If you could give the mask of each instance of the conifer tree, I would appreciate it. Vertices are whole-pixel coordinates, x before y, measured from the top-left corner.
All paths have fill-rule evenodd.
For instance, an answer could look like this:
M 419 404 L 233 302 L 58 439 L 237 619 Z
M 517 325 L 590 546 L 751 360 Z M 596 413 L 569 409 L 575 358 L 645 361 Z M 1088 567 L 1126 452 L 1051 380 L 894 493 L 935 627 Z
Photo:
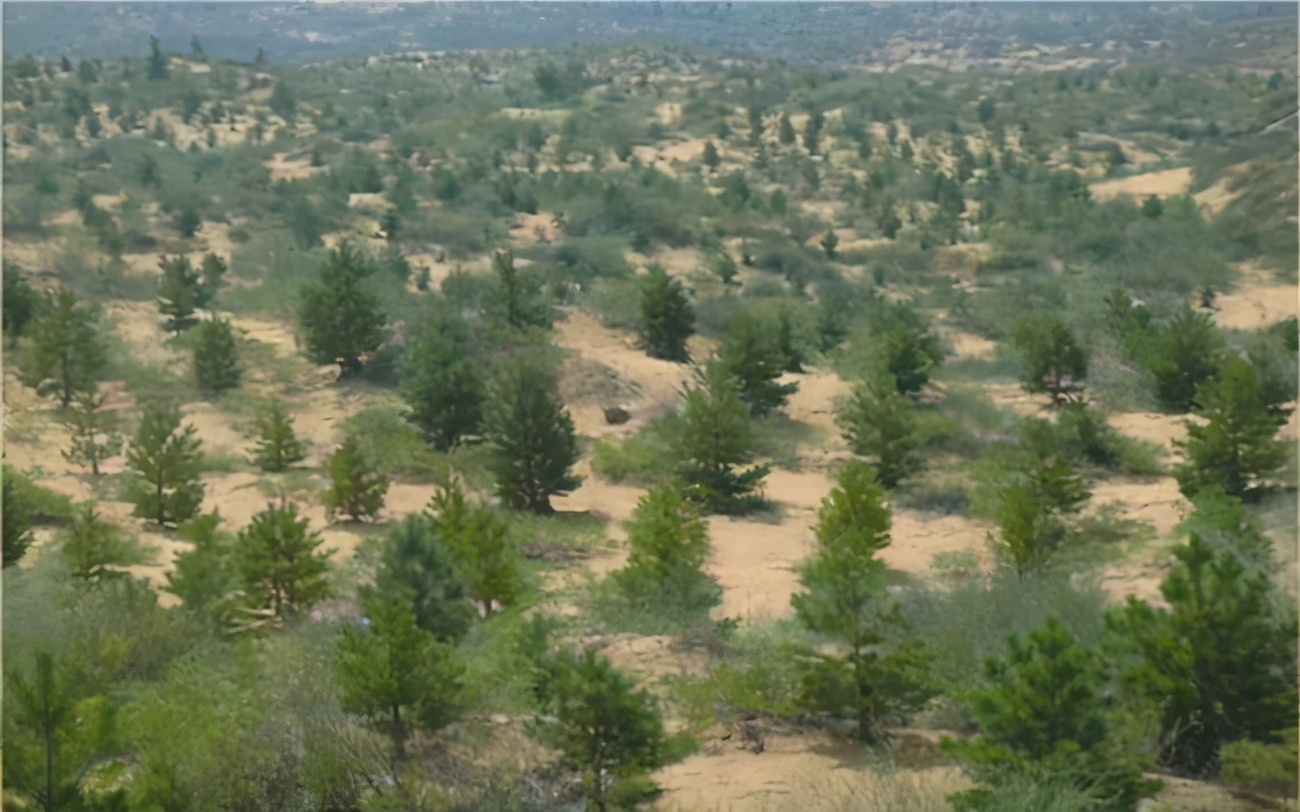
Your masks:
M 375 587 L 382 592 L 396 592 L 404 590 L 410 595 L 417 625 L 444 642 L 456 642 L 468 631 L 475 613 L 452 546 L 456 540 L 448 538 L 441 524 L 427 513 L 408 515 L 383 538 Z M 499 603 L 509 603 L 511 596 L 500 594 L 488 598 Z
M 710 169 L 714 169 L 720 164 L 721 160 L 718 151 L 711 140 L 706 142 L 703 150 L 702 159 L 703 164 Z
M 525 330 L 529 328 L 551 329 L 554 313 L 545 301 L 535 276 L 523 273 L 515 265 L 513 255 L 510 251 L 497 251 L 493 258 L 496 293 L 494 300 L 495 319 L 502 328 L 513 330 Z
M 242 370 L 234 331 L 229 321 L 214 316 L 200 323 L 198 328 L 192 356 L 193 371 L 200 390 L 209 395 L 214 395 L 238 386 L 242 377 Z
M 0 478 L 0 507 L 0 534 L 2 534 L 2 546 L 0 552 L 3 567 L 15 566 L 22 558 L 33 541 L 31 530 L 31 516 L 28 506 L 17 485 L 9 467 L 5 464 L 3 474 Z
M 451 551 L 456 562 L 458 578 L 464 584 L 466 593 L 479 607 L 483 617 L 490 616 L 496 608 L 514 605 L 525 593 L 521 559 L 509 534 L 509 527 L 496 512 L 489 508 L 468 503 L 458 483 L 454 481 L 430 501 L 425 514 L 434 533 Z
M 384 505 L 384 498 L 390 483 L 386 476 L 365 458 L 355 438 L 350 435 L 328 460 L 328 469 L 331 485 L 322 497 L 331 520 L 340 513 L 347 514 L 354 522 L 375 518 Z
M 210 252 L 204 255 L 200 270 L 200 279 L 194 299 L 194 303 L 197 308 L 208 308 L 215 300 L 216 294 L 225 285 L 224 276 L 228 269 L 226 262 L 217 254 Z
M 836 250 L 839 241 L 834 229 L 829 229 L 819 243 L 828 259 L 833 260 L 837 258 Z
M 1276 438 L 1277 431 L 1285 424 L 1289 412 L 1274 407 L 1268 400 L 1253 366 L 1245 360 L 1234 356 L 1224 361 L 1217 376 L 1198 386 L 1195 400 L 1201 405 L 1196 412 L 1206 423 L 1188 423 L 1186 439 L 1174 443 L 1185 454 L 1186 460 L 1175 472 L 1181 492 L 1190 498 L 1206 487 L 1217 486 L 1230 496 L 1244 497 L 1257 493 L 1266 478 L 1277 473 L 1283 467 L 1291 453 L 1289 444 Z
M 1022 362 L 1021 379 L 1023 388 L 1028 392 L 1045 392 L 1051 395 L 1054 403 L 1064 402 L 1070 394 L 1081 389 L 1088 370 L 1088 354 L 1086 348 L 1079 343 L 1070 329 L 1058 316 L 1047 314 L 1023 318 L 1012 330 L 1012 341 L 1020 353 Z
M 640 499 L 631 517 L 626 523 L 630 552 L 627 565 L 611 575 L 612 581 L 624 598 L 661 614 L 674 610 L 705 613 L 720 600 L 720 591 L 712 579 L 700 571 L 709 553 L 707 527 L 693 506 L 673 486 L 660 486 L 651 490 Z
M 1064 456 L 1039 449 L 1026 454 L 998 488 L 992 516 L 1001 531 L 990 539 L 1022 578 L 1026 575 L 1045 566 L 1053 553 L 1067 541 L 1070 529 L 1064 518 L 1080 511 L 1091 495 L 1086 482 Z
M 480 364 L 471 352 L 469 332 L 464 322 L 441 307 L 424 321 L 418 333 L 406 349 L 399 363 L 399 391 L 408 407 L 406 418 L 420 428 L 427 440 L 438 450 L 449 450 L 463 438 L 477 434 L 481 424 L 484 405 L 484 383 Z
M 163 525 L 187 520 L 197 514 L 206 487 L 199 479 L 202 462 L 199 439 L 193 426 L 181 427 L 180 412 L 175 406 L 154 405 L 147 408 L 127 454 L 126 468 L 135 475 L 129 487 L 129 498 L 135 505 L 135 515 L 149 518 Z
M 1067 780 L 1105 809 L 1130 810 L 1160 789 L 1160 781 L 1144 780 L 1139 763 L 1121 752 L 1111 731 L 1102 693 L 1106 678 L 1098 656 L 1077 642 L 1057 619 L 1049 618 L 1044 626 L 1029 633 L 1023 642 L 1016 634 L 1010 637 L 1006 659 L 991 659 L 986 666 L 987 688 L 973 692 L 969 703 L 981 730 L 978 738 L 962 741 L 944 739 L 942 751 L 964 763 L 966 771 L 983 786 L 950 797 L 956 808 L 973 811 L 1000 808 L 992 804 L 994 788 L 1016 781 Z
M 796 133 L 790 120 L 788 113 L 783 112 L 780 117 L 778 124 L 778 135 L 779 143 L 783 145 L 789 145 L 795 142 L 796 137 Z
M 147 78 L 151 80 L 165 80 L 169 78 L 169 68 L 167 57 L 162 53 L 159 40 L 156 36 L 150 36 L 150 52 L 147 65 Z
M 196 209 L 192 206 L 183 206 L 176 214 L 173 221 L 175 227 L 182 238 L 189 239 L 195 236 L 202 223 L 202 218 Z
M 79 393 L 74 399 L 73 407 L 65 422 L 71 437 L 71 446 L 62 452 L 64 459 L 69 462 L 89 466 L 93 475 L 97 477 L 100 473 L 99 463 L 121 452 L 122 439 L 115 431 L 117 421 L 112 414 L 102 411 L 104 396 L 98 392 L 88 393 Z
M 682 413 L 683 429 L 678 448 L 679 457 L 674 471 L 683 484 L 687 497 L 717 513 L 742 513 L 762 502 L 755 492 L 771 468 L 763 465 L 741 470 L 753 462 L 756 451 L 756 440 L 734 379 L 726 368 L 715 362 L 706 366 L 697 385 L 688 389 Z
M 883 727 L 924 703 L 932 693 L 924 676 L 924 663 L 915 644 L 891 645 L 885 635 L 902 623 L 899 606 L 885 592 L 884 565 L 874 556 L 890 543 L 891 517 L 887 493 L 876 480 L 873 469 L 861 463 L 850 463 L 840 472 L 835 489 L 823 500 L 816 528 L 817 553 L 799 566 L 800 581 L 806 591 L 791 598 L 798 621 L 812 632 L 829 637 L 848 647 L 847 657 L 819 656 L 803 682 L 801 700 L 814 708 L 839 712 L 847 710 L 858 722 L 857 736 L 865 742 L 880 742 L 884 737 Z
M 74 294 L 66 288 L 49 297 L 46 305 L 31 327 L 31 347 L 22 371 L 26 374 L 26 382 L 42 391 L 48 385 L 56 394 L 62 407 L 67 407 L 78 393 L 93 391 L 106 362 L 106 349 L 98 331 L 98 311 L 79 305 Z
M 242 530 L 236 540 L 234 554 L 246 592 L 256 608 L 270 608 L 278 619 L 309 609 L 316 603 L 328 596 L 328 585 L 325 579 L 330 551 L 319 551 L 321 540 L 319 533 L 309 531 L 307 518 L 299 516 L 295 504 L 270 504 L 253 518 L 249 525 Z
M 261 470 L 269 472 L 283 472 L 295 463 L 305 458 L 305 445 L 296 436 L 293 430 L 293 422 L 282 401 L 274 398 L 257 419 L 258 437 L 253 461 Z
M 268 105 L 272 112 L 291 125 L 294 123 L 297 101 L 285 82 L 281 79 L 276 82 L 268 101 Z
M 485 435 L 495 448 L 493 468 L 499 494 L 511 508 L 551 514 L 550 495 L 567 493 L 579 486 L 581 479 L 569 473 L 579 455 L 573 420 L 556 393 L 554 373 L 538 360 L 522 357 L 514 360 L 501 369 L 489 386 L 484 422 Z
M 737 264 L 728 251 L 722 250 L 716 253 L 712 262 L 713 268 L 722 282 L 724 286 L 730 287 L 734 284 L 738 271 Z
M 464 667 L 459 661 L 454 648 L 418 626 L 407 593 L 372 590 L 363 592 L 362 603 L 365 615 L 363 625 L 346 625 L 336 647 L 334 663 L 344 710 L 365 717 L 392 739 L 397 763 L 406 760 L 406 741 L 412 729 L 434 733 L 454 720 L 458 707 Z
M 881 363 L 894 377 L 900 393 L 913 396 L 920 392 L 929 380 L 931 371 L 942 364 L 943 352 L 937 338 L 926 320 L 904 303 L 885 308 L 871 328 L 867 337 L 861 344 L 866 356 L 865 370 L 872 373 Z
M 75 514 L 66 531 L 60 551 L 68 566 L 71 576 L 88 581 L 98 581 L 118 574 L 111 567 L 147 563 L 148 558 L 133 540 L 125 539 L 118 528 L 101 520 L 93 505 L 87 503 Z
M 680 362 L 688 359 L 686 341 L 694 332 L 695 313 L 687 294 L 678 280 L 671 278 L 660 266 L 652 266 L 642 282 L 640 295 L 642 343 L 651 357 Z
M 920 465 L 917 453 L 920 444 L 915 408 L 909 399 L 900 394 L 893 376 L 882 369 L 856 388 L 851 398 L 840 413 L 838 422 L 853 453 L 867 459 L 874 466 L 880 485 L 892 489 L 918 470 Z
M 1165 328 L 1157 333 L 1140 360 L 1154 378 L 1156 396 L 1161 405 L 1173 411 L 1186 412 L 1194 407 L 1197 388 L 1217 374 L 1225 349 L 1225 342 L 1222 334 L 1207 315 L 1185 307 L 1177 313 Z
M 3 264 L 3 300 L 0 304 L 2 311 L 3 334 L 9 346 L 13 346 L 16 339 L 24 334 L 28 327 L 39 314 L 44 303 L 41 298 L 30 285 L 18 266 L 6 260 Z
M 339 363 L 343 376 L 356 374 L 362 370 L 361 356 L 378 348 L 384 339 L 385 316 L 375 295 L 364 289 L 362 282 L 373 271 L 369 264 L 349 243 L 345 242 L 334 249 L 321 269 L 318 283 L 306 286 L 301 295 L 298 316 L 309 357 L 317 364 Z
M 717 359 L 736 380 L 740 397 L 753 416 L 763 416 L 784 406 L 786 399 L 798 388 L 795 383 L 781 384 L 776 381 L 783 372 L 788 360 L 780 345 L 780 337 L 769 321 L 749 312 L 741 312 L 730 320 Z
M 180 524 L 177 531 L 179 537 L 193 545 L 191 549 L 180 553 L 174 561 L 173 568 L 167 575 L 166 591 L 180 598 L 187 611 L 219 621 L 225 620 L 225 614 L 234 608 L 241 584 L 235 558 L 234 537 L 217 530 L 222 520 L 218 511 L 194 517 Z
M 823 114 L 819 111 L 813 111 L 810 115 L 805 127 L 803 135 L 803 144 L 810 154 L 817 154 L 820 141 L 820 134 L 824 120 Z
M 193 267 L 188 257 L 182 254 L 171 258 L 164 256 L 160 258 L 160 266 L 162 273 L 159 283 L 157 298 L 160 312 L 168 317 L 167 328 L 177 333 L 194 323 L 194 312 L 199 305 L 197 301 L 200 295 L 201 277 Z

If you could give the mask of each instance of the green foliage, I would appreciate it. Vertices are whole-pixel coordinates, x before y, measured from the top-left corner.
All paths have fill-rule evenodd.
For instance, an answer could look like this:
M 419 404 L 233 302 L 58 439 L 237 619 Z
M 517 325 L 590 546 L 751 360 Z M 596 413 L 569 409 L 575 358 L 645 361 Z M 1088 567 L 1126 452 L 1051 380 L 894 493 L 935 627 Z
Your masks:
M 98 463 L 121 452 L 122 439 L 116 432 L 117 417 L 109 412 L 102 411 L 104 396 L 98 392 L 90 393 L 80 393 L 76 396 L 71 410 L 65 419 L 65 425 L 69 431 L 71 442 L 70 447 L 61 453 L 67 462 L 88 466 L 95 477 L 100 474 Z
M 1179 773 L 1196 776 L 1216 774 L 1221 766 L 1220 751 L 1224 745 L 1241 739 L 1273 744 L 1297 723 L 1296 662 L 1297 621 L 1293 603 L 1276 594 L 1267 570 L 1247 564 L 1234 544 L 1212 544 L 1193 531 L 1186 544 L 1173 548 L 1176 564 L 1160 586 L 1167 608 L 1155 608 L 1130 596 L 1127 605 L 1112 611 L 1106 621 L 1126 656 L 1125 684 L 1128 690 L 1158 706 L 1162 738 L 1161 763 Z
M 943 351 L 936 336 L 925 319 L 905 304 L 883 305 L 876 301 L 877 310 L 866 331 L 855 338 L 850 353 L 853 376 L 865 377 L 873 374 L 883 366 L 893 376 L 901 393 L 909 396 L 920 392 L 929 379 L 932 370 L 942 364 Z
M 1079 511 L 1091 496 L 1087 483 L 1067 458 L 1055 453 L 1049 440 L 1030 430 L 1025 437 L 1026 451 L 996 490 L 992 517 L 999 527 L 999 534 L 990 539 L 1020 577 L 1045 566 L 1052 555 L 1070 539 L 1070 528 L 1064 517 Z
M 653 266 L 642 282 L 640 291 L 641 319 L 640 329 L 643 345 L 651 357 L 680 362 L 688 360 L 686 341 L 694 332 L 695 315 L 688 296 L 678 280 L 671 278 L 661 267 Z
M 720 164 L 721 160 L 716 147 L 711 140 L 705 143 L 701 160 L 705 166 L 711 169 L 715 169 Z
M 418 626 L 407 594 L 368 590 L 363 594 L 362 605 L 365 616 L 360 625 L 346 625 L 337 646 L 334 660 L 343 708 L 348 712 L 363 716 L 390 736 L 399 762 L 406 757 L 405 744 L 411 729 L 435 732 L 455 719 L 463 666 L 458 661 L 455 650 Z
M 751 416 L 762 416 L 784 406 L 786 400 L 797 388 L 796 384 L 781 384 L 776 381 L 784 371 L 788 359 L 780 344 L 779 334 L 770 321 L 751 313 L 742 311 L 730 320 L 716 362 L 737 382 L 739 398 L 748 406 Z
M 161 276 L 159 282 L 157 298 L 160 312 L 168 317 L 167 328 L 177 333 L 192 324 L 195 309 L 201 307 L 202 278 L 185 254 L 170 258 L 165 256 L 160 259 Z
M 994 787 L 1019 779 L 1042 780 L 1052 776 L 1065 777 L 1097 800 L 1099 809 L 1134 810 L 1140 799 L 1154 795 L 1161 783 L 1143 780 L 1140 767 L 1120 753 L 1108 728 L 1101 692 L 1105 677 L 1098 665 L 1099 659 L 1078 641 L 1053 617 L 1042 628 L 1031 631 L 1025 641 L 1012 634 L 1005 660 L 990 660 L 985 668 L 990 687 L 970 694 L 971 708 L 980 727 L 980 736 L 968 741 L 945 740 L 943 751 L 965 763 L 967 771 L 982 784 Z M 985 786 L 951 798 L 958 810 L 984 810 L 992 807 L 993 796 Z
M 857 720 L 857 736 L 865 742 L 878 742 L 885 738 L 884 726 L 897 722 L 906 712 L 918 709 L 931 695 L 920 650 L 910 642 L 882 649 L 888 629 L 897 628 L 902 622 L 899 605 L 885 595 L 885 567 L 874 555 L 889 544 L 891 520 L 887 491 L 876 481 L 875 472 L 862 463 L 850 463 L 840 472 L 835 489 L 823 500 L 815 529 L 818 551 L 799 566 L 800 582 L 806 591 L 791 598 L 798 621 L 810 630 L 848 648 L 846 657 L 819 655 L 805 677 L 800 701 L 816 709 L 837 712 L 847 711 Z
M 1197 415 L 1207 421 L 1204 425 L 1189 422 L 1186 439 L 1175 443 L 1184 453 L 1187 461 L 1176 470 L 1180 490 L 1190 498 L 1205 487 L 1218 486 L 1231 496 L 1242 497 L 1257 492 L 1264 480 L 1278 472 L 1292 454 L 1292 445 L 1276 438 L 1277 431 L 1285 424 L 1289 411 L 1276 408 L 1268 402 L 1255 369 L 1245 360 L 1229 356 L 1221 366 L 1217 376 L 1201 384 L 1196 391 Z
M 780 144 L 787 145 L 793 144 L 796 138 L 796 134 L 789 117 L 788 113 L 783 112 L 778 123 L 778 139 Z
M 3 491 L 0 495 L 0 507 L 3 511 L 0 521 L 0 531 L 3 543 L 0 549 L 0 557 L 3 567 L 15 566 L 25 554 L 33 539 L 31 532 L 31 516 L 10 469 L 6 464 L 0 483 Z
M 197 210 L 191 206 L 185 206 L 176 213 L 173 219 L 173 224 L 180 236 L 185 239 L 190 239 L 194 237 L 202 224 L 202 219 Z
M 743 513 L 762 505 L 761 499 L 756 492 L 769 470 L 768 466 L 760 465 L 741 470 L 753 462 L 756 450 L 756 440 L 744 405 L 741 401 L 736 380 L 722 364 L 712 363 L 705 367 L 697 385 L 688 390 L 682 412 L 681 436 L 678 440 L 676 474 L 685 487 L 686 496 L 712 512 L 725 513 Z
M 1039 315 L 1024 318 L 1012 329 L 1012 341 L 1021 355 L 1022 366 L 1021 379 L 1023 387 L 1029 392 L 1047 392 L 1055 402 L 1060 402 L 1082 387 L 1088 368 L 1088 352 L 1079 343 L 1070 329 L 1060 318 L 1053 315 Z
M 305 458 L 305 444 L 297 438 L 293 430 L 292 418 L 288 413 L 283 402 L 274 398 L 259 415 L 256 422 L 258 436 L 255 442 L 255 450 L 252 462 L 261 470 L 269 472 L 282 472 L 288 470 L 293 464 Z
M 526 728 L 529 735 L 545 746 L 560 751 L 563 764 L 579 776 L 588 809 L 609 810 L 611 798 L 626 796 L 629 788 L 650 788 L 647 775 L 663 763 L 667 744 L 662 717 L 651 696 L 642 691 L 633 692 L 634 683 L 590 649 L 578 656 L 564 651 L 542 656 L 536 666 L 541 670 L 537 693 L 543 711 Z M 641 799 L 633 794 L 628 807 Z
M 255 515 L 249 525 L 240 532 L 235 542 L 234 556 L 248 600 L 255 608 L 269 608 L 277 618 L 284 618 L 307 610 L 328 595 L 329 589 L 325 577 L 329 569 L 329 551 L 318 550 L 321 539 L 319 533 L 308 531 L 308 519 L 299 517 L 296 504 L 268 504 L 267 508 Z
M 126 469 L 134 475 L 128 486 L 128 498 L 135 506 L 135 515 L 149 518 L 161 525 L 184 521 L 196 516 L 206 487 L 199 479 L 202 461 L 197 430 L 192 426 L 181 427 L 180 411 L 175 406 L 155 405 L 147 408 L 127 453 Z
M 242 370 L 234 331 L 229 321 L 215 317 L 203 321 L 199 326 L 193 350 L 193 371 L 200 390 L 212 396 L 238 386 L 242 378 Z
M 43 300 L 29 284 L 17 265 L 6 261 L 3 266 L 3 312 L 0 318 L 4 336 L 11 346 L 16 339 L 24 334 L 27 328 L 39 314 Z
M 282 79 L 276 82 L 268 101 L 268 105 L 272 112 L 291 124 L 294 122 L 297 102 L 292 92 Z
M 676 457 L 680 452 L 679 438 L 682 427 L 681 417 L 672 412 L 646 424 L 634 435 L 620 439 L 605 436 L 597 440 L 592 455 L 592 469 L 612 482 L 629 482 L 649 486 L 666 483 L 672 478 Z
M 580 485 L 580 479 L 569 472 L 578 459 L 578 446 L 572 418 L 557 395 L 554 373 L 538 359 L 522 356 L 506 364 L 489 384 L 483 431 L 496 450 L 493 470 L 499 494 L 511 508 L 551 513 L 550 495 L 567 493 Z
M 85 504 L 76 514 L 65 533 L 60 551 L 72 576 L 88 581 L 98 581 L 113 575 L 122 576 L 109 568 L 137 564 L 148 563 L 148 559 L 132 539 L 125 539 L 118 528 L 101 520 L 91 504 Z
M 341 512 L 355 521 L 374 519 L 383 508 L 385 495 L 390 484 L 388 478 L 364 457 L 355 436 L 348 436 L 343 443 L 329 458 L 327 468 L 331 487 L 321 496 L 331 520 Z
M 421 430 L 432 445 L 439 450 L 448 450 L 463 438 L 478 434 L 484 403 L 483 381 L 480 365 L 471 353 L 469 332 L 464 323 L 445 310 L 439 309 L 421 325 L 419 334 L 406 349 L 400 361 L 400 391 L 409 408 L 407 418 Z
M 1250 741 L 1240 741 L 1226 744 L 1221 748 L 1222 780 L 1225 785 L 1240 790 L 1278 797 L 1295 798 L 1297 793 L 1294 777 L 1300 769 L 1300 760 L 1297 755 L 1297 736 L 1294 730 L 1287 733 L 1280 744 L 1266 744 Z
M 298 315 L 309 359 L 318 364 L 339 363 L 342 375 L 352 375 L 361 371 L 361 355 L 377 349 L 384 339 L 385 316 L 375 295 L 364 289 L 362 282 L 374 270 L 351 244 L 344 242 L 331 252 L 329 258 L 320 269 L 319 284 L 305 286 L 301 293 Z
M 1222 334 L 1207 315 L 1184 308 L 1177 313 L 1163 330 L 1157 333 L 1141 361 L 1154 378 L 1156 397 L 1164 408 L 1178 412 L 1186 412 L 1196 404 L 1195 397 L 1198 387 L 1216 375 L 1225 351 L 1225 342 Z
M 867 459 L 874 466 L 880 483 L 887 488 L 894 488 L 920 468 L 917 452 L 921 443 L 915 408 L 909 399 L 900 394 L 892 376 L 882 371 L 856 388 L 852 396 L 838 416 L 838 422 L 853 453 Z
M 240 582 L 236 564 L 233 537 L 217 529 L 222 520 L 219 512 L 213 511 L 178 525 L 178 536 L 193 545 L 192 549 L 183 552 L 176 557 L 173 568 L 167 575 L 168 582 L 165 590 L 179 597 L 187 611 L 216 620 L 227 619 L 237 599 Z
M 106 362 L 106 348 L 98 328 L 99 315 L 96 310 L 80 305 L 72 291 L 64 289 L 49 296 L 43 311 L 35 320 L 30 329 L 31 344 L 22 366 L 25 382 L 41 391 L 54 391 L 62 406 L 67 407 L 78 393 L 93 391 Z
M 495 289 L 490 310 L 495 321 L 502 330 L 523 331 L 533 328 L 550 329 L 555 315 L 543 297 L 539 278 L 534 274 L 523 272 L 515 267 L 513 255 L 508 251 L 499 251 L 493 255 L 493 270 L 495 277 Z
M 429 516 L 412 514 L 407 516 L 383 537 L 375 588 L 382 593 L 404 592 L 410 595 L 416 624 L 422 629 L 433 634 L 439 641 L 454 642 L 460 640 L 469 629 L 475 614 L 465 585 L 458 570 L 457 557 L 451 546 L 452 542 L 442 532 L 442 522 L 431 521 Z M 459 532 L 459 527 L 447 527 L 454 532 Z
M 488 617 L 499 608 L 512 606 L 519 602 L 525 591 L 521 558 L 510 537 L 508 524 L 492 509 L 467 503 L 458 483 L 453 481 L 431 501 L 425 513 L 438 540 L 450 550 L 455 560 L 458 580 L 464 584 L 466 594 L 478 605 L 483 616 Z

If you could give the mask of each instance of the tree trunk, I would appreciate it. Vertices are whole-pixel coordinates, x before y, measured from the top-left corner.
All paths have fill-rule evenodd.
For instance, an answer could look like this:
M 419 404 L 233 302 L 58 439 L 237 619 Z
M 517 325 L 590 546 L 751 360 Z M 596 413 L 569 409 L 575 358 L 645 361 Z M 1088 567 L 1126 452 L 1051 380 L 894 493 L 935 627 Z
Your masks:
M 54 780 L 54 725 L 51 711 L 47 706 L 45 719 L 43 721 L 43 730 L 45 741 L 45 796 L 43 805 L 46 812 L 51 812 L 55 808 L 53 784 Z
M 157 522 L 161 525 L 164 523 L 165 515 L 163 497 L 163 483 L 161 473 L 156 483 L 156 498 Z
M 394 704 L 391 709 L 392 725 L 392 736 L 395 747 L 395 760 L 398 762 L 404 761 L 406 756 L 405 743 L 405 736 L 400 715 L 400 707 Z

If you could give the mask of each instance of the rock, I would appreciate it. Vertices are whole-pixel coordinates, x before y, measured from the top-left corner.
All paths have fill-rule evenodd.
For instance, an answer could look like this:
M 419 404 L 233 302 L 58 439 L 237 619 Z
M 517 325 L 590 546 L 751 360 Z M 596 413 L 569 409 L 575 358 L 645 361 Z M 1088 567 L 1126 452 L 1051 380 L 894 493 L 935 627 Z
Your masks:
M 631 412 L 621 407 L 616 406 L 612 407 L 604 407 L 603 410 L 606 422 L 611 425 L 621 425 L 627 422 L 631 419 Z

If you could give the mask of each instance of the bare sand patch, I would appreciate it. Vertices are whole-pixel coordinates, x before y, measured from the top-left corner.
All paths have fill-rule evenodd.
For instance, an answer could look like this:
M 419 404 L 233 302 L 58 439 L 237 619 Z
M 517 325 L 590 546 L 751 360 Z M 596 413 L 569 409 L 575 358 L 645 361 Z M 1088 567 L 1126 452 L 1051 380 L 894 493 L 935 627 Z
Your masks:
M 891 534 L 891 543 L 878 554 L 879 559 L 892 569 L 919 576 L 927 574 L 931 570 L 934 557 L 940 553 L 973 552 L 984 564 L 988 563 L 987 537 L 995 529 L 992 524 L 961 516 L 938 516 L 895 507 L 893 511 L 893 524 Z
M 826 432 L 832 444 L 836 444 L 840 431 L 835 421 L 837 402 L 852 393 L 854 385 L 843 380 L 832 370 L 818 369 L 809 372 L 784 375 L 782 379 L 797 383 L 798 389 L 788 399 L 785 412 L 789 418 Z
M 1124 506 L 1125 516 L 1151 524 L 1160 537 L 1168 537 L 1192 508 L 1181 495 L 1176 481 L 1171 477 L 1151 478 L 1117 477 L 1092 484 L 1092 505 L 1102 505 L 1109 502 L 1118 502 Z
M 290 181 L 308 178 L 324 169 L 324 167 L 313 167 L 308 157 L 290 159 L 290 152 L 280 152 L 275 154 L 263 164 L 269 172 L 272 182 L 281 180 Z
M 1232 188 L 1238 184 L 1238 177 L 1249 167 L 1249 163 L 1240 163 L 1227 168 L 1215 182 L 1201 191 L 1194 194 L 1193 198 L 1203 212 L 1209 216 L 1214 217 L 1230 205 L 1245 192 L 1245 187 Z
M 673 648 L 674 637 L 666 635 L 643 636 L 621 635 L 600 649 L 600 653 L 621 671 L 634 674 L 641 678 L 637 688 L 643 688 L 665 676 L 673 676 L 686 674 L 700 676 L 707 674 L 708 667 L 706 655 L 702 652 L 680 651 Z
M 997 355 L 998 343 L 972 333 L 961 331 L 954 331 L 947 334 L 946 338 L 952 349 L 952 356 L 960 360 L 991 360 Z
M 666 127 L 673 127 L 679 122 L 682 116 L 682 105 L 678 102 L 663 102 L 656 106 L 654 113 L 656 120 L 662 125 Z
M 553 243 L 559 241 L 563 235 L 562 225 L 553 212 L 540 211 L 535 214 L 515 213 L 510 229 L 510 238 L 516 245 L 530 245 L 542 243 Z
M 1186 194 L 1190 190 L 1192 181 L 1192 170 L 1186 166 L 1174 169 L 1163 170 L 1098 182 L 1088 185 L 1093 198 L 1099 201 L 1109 201 L 1121 196 L 1127 196 L 1141 200 L 1153 195 L 1160 197 L 1168 197 Z
M 1222 328 L 1241 330 L 1258 330 L 1300 314 L 1300 290 L 1294 285 L 1270 285 L 1255 287 L 1247 287 L 1231 293 L 1220 294 L 1215 301 L 1214 321 Z
M 800 588 L 794 566 L 815 551 L 815 541 L 810 527 L 813 521 L 811 510 L 792 512 L 777 524 L 715 516 L 710 521 L 711 556 L 703 569 L 718 581 L 723 590 L 722 604 L 713 610 L 714 617 L 735 617 L 748 620 L 789 618 L 792 614 L 790 599 Z

